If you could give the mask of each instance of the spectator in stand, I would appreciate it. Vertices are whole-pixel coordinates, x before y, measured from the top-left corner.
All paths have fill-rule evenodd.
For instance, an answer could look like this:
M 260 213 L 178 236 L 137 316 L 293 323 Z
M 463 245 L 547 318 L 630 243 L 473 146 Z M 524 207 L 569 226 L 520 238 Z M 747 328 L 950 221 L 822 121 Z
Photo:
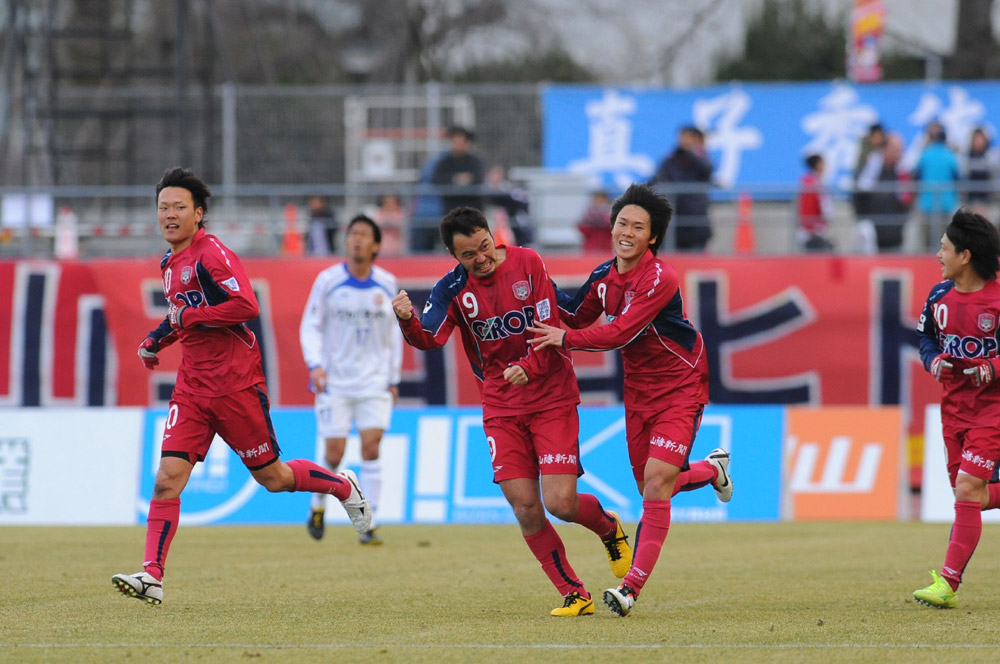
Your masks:
M 408 235 L 409 248 L 412 253 L 425 253 L 433 250 L 439 236 L 438 225 L 440 219 L 444 213 L 442 200 L 440 196 L 427 193 L 438 162 L 447 155 L 448 151 L 442 151 L 428 157 L 421 168 L 418 184 L 418 190 L 413 200 L 412 213 Z
M 703 131 L 693 126 L 684 126 L 679 132 L 677 148 L 660 164 L 652 184 L 667 194 L 674 203 L 675 215 L 675 248 L 680 251 L 703 251 L 712 236 L 711 224 L 708 214 L 708 188 L 711 182 L 713 167 L 707 156 Z M 670 183 L 681 185 L 671 187 Z
M 822 180 L 825 164 L 823 157 L 817 154 L 811 154 L 805 161 L 808 171 L 800 178 L 798 198 L 798 226 L 796 237 L 799 248 L 811 252 L 823 252 L 833 250 L 833 245 L 827 237 L 827 221 L 831 212 L 831 203 Z
M 592 191 L 590 201 L 577 225 L 577 227 L 583 238 L 582 251 L 587 252 L 594 252 L 607 253 L 612 251 L 611 237 L 609 232 L 611 207 L 608 193 L 603 188 Z
M 946 224 L 959 205 L 957 182 L 961 176 L 958 159 L 954 151 L 947 143 L 947 137 L 943 125 L 936 121 L 929 124 L 927 130 L 928 143 L 921 154 L 913 173 L 913 178 L 918 184 L 917 207 L 925 223 L 925 235 L 923 239 L 923 249 L 931 248 L 942 235 Z
M 529 198 L 526 190 L 516 185 L 507 178 L 507 170 L 502 166 L 494 166 L 486 173 L 487 199 L 488 204 L 497 208 L 504 214 L 506 224 L 513 236 L 513 242 L 518 246 L 528 246 L 533 238 L 533 231 L 529 214 Z M 500 224 L 499 216 L 495 215 L 494 229 Z
M 381 238 L 379 256 L 398 256 L 403 253 L 404 239 L 409 222 L 408 214 L 398 194 L 390 193 L 377 197 L 375 206 L 371 211 L 371 218 L 381 230 Z
M 1000 156 L 995 148 L 991 146 L 991 139 L 982 127 L 977 127 L 972 133 L 968 152 L 965 159 L 966 193 L 966 202 L 976 213 L 987 216 L 993 199 L 993 193 L 997 177 L 1000 172 Z
M 856 192 L 864 194 L 868 211 L 868 217 L 873 225 L 877 249 L 882 252 L 899 250 L 903 242 L 905 225 L 908 219 L 914 196 L 909 186 L 909 174 L 899 166 L 903 155 L 903 139 L 897 132 L 886 135 L 884 147 L 871 155 L 857 179 Z
M 858 179 L 872 155 L 881 153 L 886 141 L 886 133 L 884 127 L 880 124 L 872 124 L 866 135 L 862 137 L 858 152 L 858 156 L 853 173 L 853 179 L 855 187 L 852 197 L 852 206 L 854 210 L 856 220 L 868 220 L 870 213 L 870 201 L 869 192 L 858 190 L 857 185 Z
M 336 251 L 337 220 L 333 211 L 321 196 L 312 196 L 308 202 L 310 216 L 307 239 L 307 251 L 309 255 L 320 256 L 330 255 Z
M 448 137 L 450 141 L 450 150 L 436 162 L 430 183 L 448 188 L 441 194 L 445 213 L 456 207 L 471 207 L 482 210 L 484 205 L 483 197 L 480 189 L 484 182 L 485 172 L 482 160 L 470 150 L 474 137 L 473 132 L 461 126 L 451 126 L 448 131 Z

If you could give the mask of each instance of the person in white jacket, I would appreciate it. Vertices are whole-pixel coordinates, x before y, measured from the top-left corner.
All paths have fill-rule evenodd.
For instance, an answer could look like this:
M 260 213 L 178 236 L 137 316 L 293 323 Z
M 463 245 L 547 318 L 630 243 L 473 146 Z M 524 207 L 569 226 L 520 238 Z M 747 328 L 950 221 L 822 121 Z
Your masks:
M 344 241 L 346 260 L 322 271 L 314 282 L 300 326 L 300 343 L 310 374 L 311 389 L 316 393 L 315 406 L 318 433 L 325 439 L 325 463 L 335 473 L 342 460 L 348 435 L 354 425 L 361 439 L 360 484 L 376 515 L 382 484 L 379 449 L 383 433 L 390 425 L 392 409 L 398 395 L 402 356 L 402 337 L 390 302 L 398 289 L 395 275 L 373 264 L 380 249 L 381 232 L 377 224 L 366 215 L 357 215 L 348 224 Z M 325 494 L 314 494 L 307 528 L 313 539 L 322 539 L 325 528 Z M 360 535 L 361 544 L 382 544 L 373 524 L 371 530 Z

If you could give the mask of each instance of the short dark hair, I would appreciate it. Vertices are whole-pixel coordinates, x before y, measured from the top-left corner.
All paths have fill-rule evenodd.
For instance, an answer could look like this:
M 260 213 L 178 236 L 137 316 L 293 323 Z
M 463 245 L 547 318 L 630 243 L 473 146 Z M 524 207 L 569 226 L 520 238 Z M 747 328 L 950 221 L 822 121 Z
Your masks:
M 818 154 L 811 154 L 806 158 L 805 162 L 807 166 L 811 170 L 816 170 L 817 165 L 823 160 L 822 155 Z
M 649 214 L 651 238 L 655 236 L 656 240 L 650 243 L 650 249 L 655 256 L 664 239 L 674 210 L 667 198 L 646 184 L 632 183 L 612 204 L 610 217 L 612 229 L 619 213 L 625 206 L 634 205 L 642 208 Z
M 192 170 L 181 167 L 172 167 L 165 171 L 156 186 L 156 195 L 157 201 L 162 190 L 169 187 L 178 187 L 186 189 L 190 192 L 195 206 L 202 208 L 203 214 L 199 227 L 203 226 L 206 220 L 204 216 L 209 210 L 208 200 L 212 194 L 208 187 Z
M 985 280 L 995 279 L 998 271 L 998 260 L 1000 260 L 1000 235 L 996 226 L 980 214 L 964 207 L 956 211 L 944 233 L 954 246 L 957 254 L 969 249 L 971 256 L 971 264 L 976 273 Z
M 349 233 L 351 228 L 357 224 L 366 224 L 372 229 L 374 241 L 379 244 L 381 244 L 381 230 L 377 223 L 367 215 L 361 213 L 354 216 L 348 223 L 346 227 L 345 234 Z M 375 252 L 372 257 L 372 260 L 376 259 L 379 252 Z
M 375 221 L 365 214 L 356 214 L 348 223 L 346 229 L 348 233 L 353 226 L 359 223 L 363 223 L 368 225 L 372 228 L 375 242 L 381 243 L 381 232 L 380 228 Z
M 702 140 L 704 139 L 704 132 L 699 128 L 693 125 L 686 125 L 681 127 L 680 133 L 690 134 Z
M 470 142 L 474 140 L 475 136 L 474 132 L 469 128 L 459 125 L 452 125 L 447 130 L 447 134 L 448 138 L 458 135 L 464 136 Z
M 484 229 L 492 235 L 487 219 L 480 210 L 472 207 L 455 207 L 442 218 L 439 226 L 441 239 L 450 253 L 454 254 L 453 238 L 456 233 L 470 237 L 480 229 Z

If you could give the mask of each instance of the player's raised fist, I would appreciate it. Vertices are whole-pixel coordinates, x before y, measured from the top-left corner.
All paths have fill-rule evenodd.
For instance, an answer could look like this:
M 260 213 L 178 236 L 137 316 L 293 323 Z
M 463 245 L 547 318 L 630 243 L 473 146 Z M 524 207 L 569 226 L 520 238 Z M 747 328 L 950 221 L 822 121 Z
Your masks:
M 398 294 L 392 299 L 392 305 L 396 316 L 403 320 L 409 320 L 413 315 L 413 305 L 405 290 L 400 290 Z

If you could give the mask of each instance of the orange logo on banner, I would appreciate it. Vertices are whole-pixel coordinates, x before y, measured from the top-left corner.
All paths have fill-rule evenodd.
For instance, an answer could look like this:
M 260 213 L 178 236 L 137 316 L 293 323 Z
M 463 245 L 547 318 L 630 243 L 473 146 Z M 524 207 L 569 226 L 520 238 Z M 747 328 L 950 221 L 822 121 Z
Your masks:
M 876 408 L 858 407 L 826 408 L 792 408 L 787 408 L 787 435 L 785 449 L 785 488 L 788 517 L 797 520 L 852 519 L 895 519 L 898 515 L 902 423 L 900 409 L 895 407 Z

